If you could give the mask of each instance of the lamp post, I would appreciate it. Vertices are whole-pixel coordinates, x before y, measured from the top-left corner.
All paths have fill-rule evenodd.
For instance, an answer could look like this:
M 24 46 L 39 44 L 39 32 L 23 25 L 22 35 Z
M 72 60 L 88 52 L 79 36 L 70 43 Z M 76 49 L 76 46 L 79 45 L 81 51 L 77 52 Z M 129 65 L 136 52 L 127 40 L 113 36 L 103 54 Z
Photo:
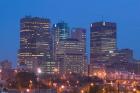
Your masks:
M 38 87 L 39 93 L 40 93 L 40 75 L 42 72 L 43 71 L 39 68 L 37 68 L 38 80 L 38 85 L 39 83 Z
M 29 92 L 31 93 L 32 89 L 32 88 L 33 83 L 31 79 L 29 82 Z
M 133 88 L 133 92 L 136 93 L 137 89 L 135 88 Z
M 118 80 L 117 85 L 118 89 L 118 93 L 120 93 L 119 86 L 120 88 L 120 84 Z
M 1 82 L 2 78 L 2 69 L 0 69 L 0 92 L 3 86 Z
M 0 81 L 2 78 L 2 69 L 0 69 Z
M 59 73 L 59 69 L 55 68 L 54 68 L 53 72 L 54 70 L 54 74 L 58 74 Z

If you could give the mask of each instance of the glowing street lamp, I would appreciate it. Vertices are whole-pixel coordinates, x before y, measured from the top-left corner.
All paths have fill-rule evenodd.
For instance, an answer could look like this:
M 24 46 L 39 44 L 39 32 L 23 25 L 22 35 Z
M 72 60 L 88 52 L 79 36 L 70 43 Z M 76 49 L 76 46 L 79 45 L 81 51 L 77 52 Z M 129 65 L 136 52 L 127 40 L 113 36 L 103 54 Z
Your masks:
M 66 87 L 63 85 L 60 87 L 63 89 Z
M 39 76 L 42 72 L 43 71 L 39 68 L 37 68 L 38 78 L 38 82 L 41 82 L 40 81 L 40 77 Z M 40 93 L 40 83 L 39 83 L 38 90 L 39 88 L 39 93 Z
M 2 71 L 2 69 L 0 69 L 0 74 Z
M 59 89 L 60 92 L 57 92 L 60 93 L 63 91 L 64 91 L 65 86 L 63 85 L 61 85 Z
M 77 84 L 79 84 L 79 81 L 76 81 Z
M 2 78 L 2 69 L 0 69 L 0 81 Z
M 59 73 L 59 69 L 55 68 L 54 69 L 54 73 L 58 74 Z
M 81 93 L 84 93 L 84 90 L 81 90 Z
M 27 93 L 31 92 L 30 91 L 30 89 L 26 89 Z
M 94 84 L 92 83 L 89 85 L 94 86 Z
M 69 74 L 71 75 L 72 73 L 70 70 Z
M 136 88 L 135 89 L 134 87 L 133 92 L 136 92 Z
M 15 68 L 14 72 L 17 73 L 18 72 Z
M 31 90 L 33 83 L 33 81 L 31 79 L 29 82 L 29 86 L 30 90 Z
M 37 68 L 37 72 L 38 74 L 42 73 L 41 69 L 39 68 Z

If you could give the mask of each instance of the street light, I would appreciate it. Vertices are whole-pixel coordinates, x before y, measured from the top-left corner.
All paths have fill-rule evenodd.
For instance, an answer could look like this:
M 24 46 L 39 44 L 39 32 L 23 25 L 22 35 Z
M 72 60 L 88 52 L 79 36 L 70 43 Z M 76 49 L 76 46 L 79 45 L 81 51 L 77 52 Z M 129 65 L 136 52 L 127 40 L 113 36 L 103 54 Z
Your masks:
M 66 87 L 63 85 L 60 87 L 63 89 Z
M 18 72 L 15 68 L 14 72 L 17 73 Z
M 42 72 L 40 68 L 37 68 L 37 73 L 39 74 L 43 73 Z
M 84 90 L 81 90 L 81 93 L 84 93 Z
M 32 89 L 33 81 L 31 79 L 29 82 L 29 89 L 31 90 Z
M 0 69 L 0 83 L 2 79 L 2 69 Z M 1 89 L 3 85 L 4 84 L 2 84 Z
M 39 93 L 40 93 L 40 77 L 39 77 L 42 72 L 43 71 L 39 68 L 37 68 L 38 78 L 39 86 L 38 84 Z
M 2 71 L 2 69 L 0 69 L 0 74 Z
M 54 70 L 54 74 L 58 74 L 59 73 L 59 69 L 55 68 L 54 68 L 53 72 Z
M 62 84 L 58 90 L 59 91 L 61 91 L 57 93 L 62 93 L 62 91 L 64 91 L 65 86 L 63 85 Z
M 92 86 L 94 86 L 94 83 L 89 84 Z
M 31 92 L 30 91 L 30 89 L 26 89 L 27 93 Z
M 2 69 L 0 69 L 0 81 L 2 78 Z
M 136 92 L 136 88 L 133 88 L 133 92 Z

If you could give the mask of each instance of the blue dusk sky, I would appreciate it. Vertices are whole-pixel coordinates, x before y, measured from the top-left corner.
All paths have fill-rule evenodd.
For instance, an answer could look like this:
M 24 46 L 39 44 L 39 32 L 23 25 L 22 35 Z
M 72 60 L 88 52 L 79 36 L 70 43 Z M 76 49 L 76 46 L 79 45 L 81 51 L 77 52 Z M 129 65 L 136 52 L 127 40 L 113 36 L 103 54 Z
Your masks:
M 117 24 L 117 44 L 118 48 L 130 48 L 134 50 L 134 57 L 138 59 L 140 59 L 140 11 L 140 0 L 0 0 L 0 60 L 8 59 L 14 63 L 14 67 L 16 65 L 17 57 L 17 52 L 19 48 L 19 19 L 27 15 L 43 17 L 51 19 L 52 23 L 56 23 L 62 20 L 63 20 L 68 23 L 70 27 L 82 27 L 87 29 L 88 41 L 89 42 L 89 32 L 90 23 L 104 20 L 107 21 L 116 22 Z M 89 51 L 89 43 L 87 43 L 88 49 Z

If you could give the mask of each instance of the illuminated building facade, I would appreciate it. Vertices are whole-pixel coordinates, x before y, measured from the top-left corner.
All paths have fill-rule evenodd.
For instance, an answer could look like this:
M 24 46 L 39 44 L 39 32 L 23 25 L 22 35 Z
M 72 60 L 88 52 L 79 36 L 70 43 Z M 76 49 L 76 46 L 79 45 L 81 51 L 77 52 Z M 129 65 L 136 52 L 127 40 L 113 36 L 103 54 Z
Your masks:
M 59 72 L 62 73 L 67 73 L 71 72 L 78 73 L 83 73 L 84 75 L 85 71 L 86 61 L 85 50 L 82 45 L 82 42 L 78 41 L 80 40 L 70 38 L 68 39 L 67 39 L 60 41 L 58 48 L 59 49 L 56 54 L 56 59 L 58 64 Z
M 19 65 L 26 64 L 27 68 L 31 70 L 36 71 L 36 68 L 39 67 L 42 69 L 42 73 L 51 73 L 51 68 L 52 70 L 55 63 L 53 62 L 52 61 L 52 53 L 51 49 L 52 47 L 52 43 L 51 45 L 52 40 L 50 31 L 51 23 L 49 19 L 34 17 L 25 17 L 20 20 L 20 47 L 19 51 L 18 56 Z
M 112 63 L 123 63 L 121 64 L 125 63 L 128 63 L 133 61 L 134 60 L 133 55 L 133 50 L 129 49 L 119 49 L 115 51 L 114 51 L 113 55 L 110 57 L 109 61 Z
M 81 43 L 81 47 L 85 50 L 83 50 L 83 55 L 86 55 L 82 57 L 84 58 L 81 59 L 85 58 L 84 61 L 85 61 L 84 64 L 85 64 L 83 68 L 84 70 L 83 69 L 84 73 L 84 74 L 88 74 L 88 63 L 87 65 L 88 60 L 88 56 L 86 52 L 86 29 L 82 28 L 73 28 L 71 32 L 71 38 L 76 39 L 80 42 L 78 43 Z
M 63 22 L 58 23 L 53 25 L 53 29 L 54 39 L 55 42 L 58 42 L 62 40 L 66 39 L 70 37 L 70 33 L 68 24 L 62 21 Z
M 112 69 L 120 71 L 130 71 L 128 70 L 127 69 L 127 65 L 129 65 L 131 63 L 136 63 L 133 57 L 133 51 L 130 49 L 121 49 L 114 51 L 114 52 L 112 56 L 111 56 L 109 60 L 109 64 L 107 66 L 107 70 L 109 71 L 113 71 L 109 69 Z
M 138 60 L 134 62 L 129 62 L 127 67 L 127 71 L 132 72 L 130 73 L 134 73 L 140 75 L 140 60 Z
M 82 28 L 73 28 L 71 32 L 71 38 L 79 40 L 79 42 L 81 42 L 84 49 L 85 47 L 85 50 L 84 50 L 86 54 L 86 29 Z
M 85 69 L 87 60 L 86 53 L 86 30 L 82 28 L 76 28 L 72 29 L 72 30 L 71 34 L 67 23 L 63 22 L 59 22 L 61 23 L 54 24 L 53 27 L 53 38 L 54 44 L 53 42 L 54 53 L 53 51 L 54 55 L 55 56 L 53 56 L 56 63 L 56 67 L 60 70 L 59 71 L 60 74 L 72 72 L 77 73 L 85 73 L 86 70 Z
M 59 54 L 58 51 L 59 53 L 59 49 L 60 43 L 61 41 L 69 38 L 70 37 L 70 33 L 68 24 L 63 21 L 61 22 L 60 22 L 56 24 L 53 25 L 52 30 L 53 44 L 53 59 L 56 63 L 56 67 L 58 67 L 58 56 L 57 54 Z M 62 57 L 60 55 L 59 56 Z
M 93 64 L 105 62 L 105 64 L 108 60 L 111 53 L 116 50 L 116 23 L 106 22 L 95 22 L 97 23 L 92 23 L 90 29 L 91 30 L 90 33 L 90 63 Z

